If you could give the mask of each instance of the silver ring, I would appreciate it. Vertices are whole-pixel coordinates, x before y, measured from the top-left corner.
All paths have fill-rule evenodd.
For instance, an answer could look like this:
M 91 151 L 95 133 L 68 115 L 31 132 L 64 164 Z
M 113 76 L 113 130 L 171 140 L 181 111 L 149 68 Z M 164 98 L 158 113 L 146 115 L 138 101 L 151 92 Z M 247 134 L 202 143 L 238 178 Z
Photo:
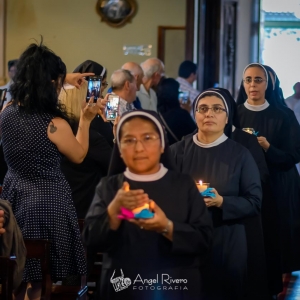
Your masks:
M 93 103 L 88 103 L 89 108 L 90 107 L 93 107 L 97 104 Z

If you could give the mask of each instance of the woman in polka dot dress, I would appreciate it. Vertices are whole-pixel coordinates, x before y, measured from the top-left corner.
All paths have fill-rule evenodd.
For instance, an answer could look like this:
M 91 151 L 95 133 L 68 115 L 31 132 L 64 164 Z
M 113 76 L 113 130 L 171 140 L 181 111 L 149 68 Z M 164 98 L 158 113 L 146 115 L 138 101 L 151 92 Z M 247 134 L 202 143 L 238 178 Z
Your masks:
M 86 264 L 84 250 L 81 240 L 75 209 L 72 201 L 70 188 L 60 169 L 60 162 L 63 155 L 73 162 L 80 163 L 84 158 L 88 150 L 89 126 L 91 121 L 97 113 L 100 104 L 94 105 L 92 101 L 83 108 L 76 137 L 72 134 L 68 116 L 64 108 L 58 101 L 58 94 L 64 81 L 77 86 L 82 82 L 84 74 L 66 74 L 66 67 L 62 60 L 44 45 L 31 44 L 21 56 L 18 64 L 18 68 L 11 91 L 14 100 L 0 113 L 0 128 L 5 158 L 8 165 L 8 171 L 4 180 L 1 198 L 9 201 L 12 205 L 13 211 L 25 239 L 51 239 L 50 257 L 51 261 L 51 277 L 54 282 L 69 275 L 82 275 L 86 273 Z M 39 299 L 40 293 L 41 270 L 38 261 L 28 259 L 26 263 L 23 279 L 23 295 L 26 290 L 27 283 L 31 282 L 31 288 L 27 288 L 27 296 L 31 299 Z M 18 294 L 19 300 L 23 297 Z

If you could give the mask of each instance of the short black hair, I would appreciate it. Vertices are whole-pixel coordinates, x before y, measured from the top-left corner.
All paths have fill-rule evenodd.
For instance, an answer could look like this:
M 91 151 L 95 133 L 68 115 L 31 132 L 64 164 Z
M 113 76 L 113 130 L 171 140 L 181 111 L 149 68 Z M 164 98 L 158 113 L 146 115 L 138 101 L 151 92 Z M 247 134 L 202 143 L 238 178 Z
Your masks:
M 16 59 L 8 61 L 8 71 L 10 71 L 10 68 L 17 65 L 18 60 Z
M 185 60 L 187 61 L 182 62 L 179 68 L 178 75 L 178 76 L 186 79 L 187 78 L 193 73 L 194 75 L 197 71 L 197 65 L 191 61 Z

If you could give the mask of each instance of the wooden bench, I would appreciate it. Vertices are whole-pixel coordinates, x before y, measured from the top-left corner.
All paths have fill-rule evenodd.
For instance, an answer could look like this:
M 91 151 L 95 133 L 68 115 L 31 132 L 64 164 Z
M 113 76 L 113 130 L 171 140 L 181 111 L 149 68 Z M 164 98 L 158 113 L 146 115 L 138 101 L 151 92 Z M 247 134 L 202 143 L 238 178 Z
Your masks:
M 1 283 L 0 294 L 0 299 L 3 300 L 12 300 L 13 298 L 13 277 L 14 271 L 16 264 L 15 260 L 8 257 L 0 257 L 0 279 Z
M 54 299 L 59 300 L 61 299 L 66 300 L 85 300 L 87 292 L 86 281 L 86 276 L 82 276 L 81 281 L 81 285 L 77 286 L 53 285 L 51 280 L 50 273 L 50 240 L 42 240 L 26 239 L 24 240 L 27 251 L 27 258 L 39 259 L 41 263 L 42 275 L 42 290 L 41 299 L 46 300 Z

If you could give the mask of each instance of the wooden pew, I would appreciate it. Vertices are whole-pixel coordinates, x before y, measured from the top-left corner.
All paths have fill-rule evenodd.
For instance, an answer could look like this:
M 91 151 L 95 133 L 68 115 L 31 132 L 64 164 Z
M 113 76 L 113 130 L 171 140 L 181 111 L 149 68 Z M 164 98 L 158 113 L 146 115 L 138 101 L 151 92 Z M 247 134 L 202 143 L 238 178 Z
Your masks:
M 13 299 L 12 294 L 13 296 L 13 275 L 16 264 L 15 260 L 8 257 L 0 257 L 0 279 L 1 283 L 0 292 L 0 299 L 3 300 L 11 300 Z

